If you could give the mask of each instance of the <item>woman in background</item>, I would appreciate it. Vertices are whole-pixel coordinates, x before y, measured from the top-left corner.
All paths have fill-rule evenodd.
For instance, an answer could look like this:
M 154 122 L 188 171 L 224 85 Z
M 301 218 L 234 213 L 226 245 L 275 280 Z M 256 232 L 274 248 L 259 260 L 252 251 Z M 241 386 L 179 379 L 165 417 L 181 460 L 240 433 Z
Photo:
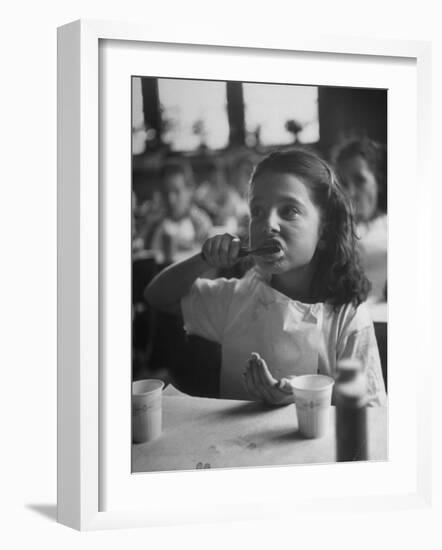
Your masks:
M 386 209 L 386 148 L 369 139 L 363 139 L 350 141 L 339 149 L 335 158 L 335 164 L 342 183 L 349 195 L 353 205 L 360 256 L 363 269 L 372 286 L 369 296 L 369 302 L 386 302 L 388 229 Z

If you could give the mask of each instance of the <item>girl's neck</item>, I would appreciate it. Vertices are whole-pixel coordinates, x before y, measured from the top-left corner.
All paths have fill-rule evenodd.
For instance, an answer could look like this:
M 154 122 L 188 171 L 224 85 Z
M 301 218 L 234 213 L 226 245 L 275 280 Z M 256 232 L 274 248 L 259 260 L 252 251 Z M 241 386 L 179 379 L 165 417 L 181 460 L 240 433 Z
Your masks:
M 278 275 L 273 275 L 271 279 L 271 283 L 272 288 L 294 300 L 306 303 L 313 303 L 316 301 L 311 294 L 312 266 L 310 263 L 309 265 L 296 271 L 296 274 L 292 272 L 289 272 Z

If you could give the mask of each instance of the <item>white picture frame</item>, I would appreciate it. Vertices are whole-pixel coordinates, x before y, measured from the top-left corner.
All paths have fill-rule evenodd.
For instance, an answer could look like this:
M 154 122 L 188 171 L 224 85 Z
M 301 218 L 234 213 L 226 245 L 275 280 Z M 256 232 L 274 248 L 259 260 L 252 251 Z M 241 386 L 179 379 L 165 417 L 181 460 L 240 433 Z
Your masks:
M 356 508 L 367 511 L 396 508 L 427 506 L 431 500 L 430 403 L 423 389 L 429 383 L 432 351 L 430 347 L 431 237 L 427 206 L 431 201 L 428 161 L 431 107 L 429 92 L 431 44 L 427 42 L 375 40 L 351 37 L 281 37 L 268 43 L 264 36 L 234 36 L 223 31 L 206 37 L 204 29 L 189 36 L 185 29 L 171 34 L 142 25 L 96 21 L 76 21 L 58 29 L 58 448 L 58 522 L 80 530 L 143 526 L 177 523 L 259 518 L 267 501 L 285 505 L 273 507 L 273 514 L 282 517 L 286 508 L 307 513 L 332 506 L 343 511 Z M 335 465 L 335 482 L 330 482 L 328 466 L 303 467 L 303 477 L 316 480 L 314 486 L 301 488 L 296 496 L 281 489 L 284 483 L 297 481 L 295 467 L 239 471 L 202 472 L 205 489 L 192 473 L 154 474 L 142 477 L 130 475 L 130 466 L 121 479 L 113 473 L 127 464 L 127 453 L 120 458 L 109 460 L 113 443 L 104 442 L 108 405 L 117 383 L 127 377 L 127 396 L 118 402 L 112 421 L 116 432 L 127 442 L 130 396 L 128 370 L 110 384 L 103 382 L 103 365 L 109 356 L 103 343 L 103 330 L 112 282 L 103 284 L 107 262 L 103 257 L 105 233 L 110 227 L 102 220 L 112 216 L 120 196 L 109 197 L 103 202 L 103 171 L 99 169 L 103 135 L 100 122 L 106 114 L 100 93 L 103 66 L 118 65 L 118 56 L 101 49 L 107 44 L 122 46 L 125 51 L 120 60 L 124 72 L 133 70 L 125 57 L 134 48 L 151 48 L 150 59 L 160 58 L 162 46 L 177 59 L 198 49 L 200 59 L 193 75 L 185 65 L 181 76 L 194 77 L 197 72 L 207 70 L 215 51 L 233 61 L 243 55 L 279 58 L 282 65 L 290 63 L 294 54 L 329 63 L 333 60 L 343 61 L 342 72 L 347 61 L 368 65 L 371 60 L 395 69 L 400 76 L 403 65 L 404 81 L 418 86 L 403 94 L 417 116 L 411 123 L 411 133 L 416 132 L 405 145 L 411 156 L 411 169 L 402 173 L 397 152 L 392 153 L 392 174 L 405 177 L 405 189 L 415 181 L 414 167 L 419 171 L 419 182 L 413 198 L 405 198 L 401 206 L 414 206 L 417 212 L 417 231 L 408 231 L 398 207 L 395 215 L 394 191 L 389 193 L 393 221 L 390 232 L 390 266 L 389 286 L 390 328 L 400 326 L 399 296 L 407 284 L 416 300 L 409 310 L 411 320 L 402 332 L 402 338 L 411 343 L 405 353 L 399 349 L 400 333 L 394 328 L 389 334 L 391 374 L 390 411 L 390 437 L 405 417 L 412 435 L 406 445 L 402 439 L 395 448 L 393 437 L 389 465 L 373 464 L 367 472 L 362 465 Z M 408 271 L 402 283 L 394 267 L 400 260 L 400 250 L 395 254 L 391 244 L 398 243 L 403 232 L 419 259 Z M 389 476 L 396 481 L 382 491 L 376 485 L 372 492 L 355 489 L 351 480 L 368 475 Z M 411 380 L 394 369 L 394 363 L 402 362 L 405 373 L 412 373 L 412 362 L 427 357 L 420 365 L 421 377 Z M 150 498 L 142 507 L 132 496 L 139 486 L 148 487 Z M 245 488 L 243 497 L 220 490 L 227 485 Z M 103 485 L 114 483 L 112 498 L 103 498 Z M 389 119 L 389 140 L 399 129 L 397 121 Z M 348 469 L 348 482 L 341 484 L 343 466 Z M 128 321 L 122 347 L 127 351 L 127 334 L 131 325 Z M 263 484 L 258 493 L 253 490 L 258 478 Z M 405 407 L 403 394 L 414 396 Z M 176 494 L 173 504 L 162 496 Z M 331 79 L 331 72 L 322 76 L 324 84 Z M 129 317 L 129 310 L 121 315 L 123 324 Z M 127 166 L 122 160 L 119 166 L 123 174 Z M 127 188 L 127 205 L 131 201 Z

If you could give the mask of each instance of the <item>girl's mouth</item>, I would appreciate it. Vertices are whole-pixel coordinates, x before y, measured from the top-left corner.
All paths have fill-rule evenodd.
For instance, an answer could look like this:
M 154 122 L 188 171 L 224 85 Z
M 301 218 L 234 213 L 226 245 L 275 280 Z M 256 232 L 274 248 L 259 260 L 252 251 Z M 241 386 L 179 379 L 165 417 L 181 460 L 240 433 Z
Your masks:
M 268 248 L 268 252 L 260 255 L 260 259 L 265 263 L 273 263 L 280 260 L 284 256 L 284 252 L 279 243 L 269 243 Z

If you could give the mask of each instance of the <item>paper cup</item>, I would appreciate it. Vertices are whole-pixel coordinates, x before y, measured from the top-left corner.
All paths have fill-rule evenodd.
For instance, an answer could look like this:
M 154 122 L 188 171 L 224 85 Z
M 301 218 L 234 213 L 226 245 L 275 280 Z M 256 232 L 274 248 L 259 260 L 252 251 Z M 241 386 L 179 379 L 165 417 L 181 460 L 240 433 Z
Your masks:
M 160 436 L 162 431 L 162 390 L 164 386 L 164 381 L 153 379 L 147 379 L 133 382 L 132 387 L 132 435 L 134 443 L 141 443 L 154 440 Z
M 334 379 L 328 376 L 315 374 L 313 375 L 303 375 L 295 377 L 291 380 L 297 414 L 299 429 L 303 436 L 307 438 L 319 438 L 324 436 L 328 431 L 330 420 L 331 399 Z

